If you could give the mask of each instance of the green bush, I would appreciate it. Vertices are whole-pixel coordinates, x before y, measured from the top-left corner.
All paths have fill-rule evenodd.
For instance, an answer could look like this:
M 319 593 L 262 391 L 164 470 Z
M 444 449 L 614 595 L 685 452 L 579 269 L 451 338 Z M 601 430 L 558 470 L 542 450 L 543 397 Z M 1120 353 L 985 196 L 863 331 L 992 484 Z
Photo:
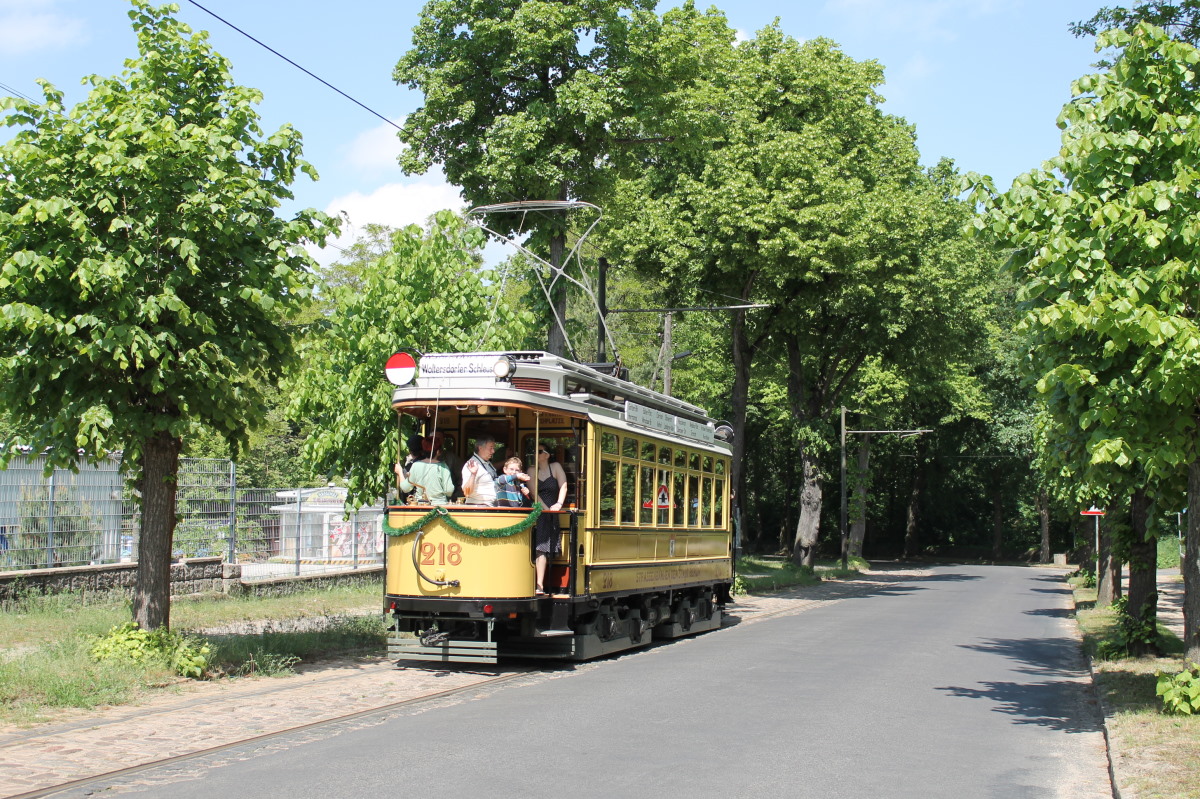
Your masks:
M 1113 660 L 1132 656 L 1133 652 L 1156 651 L 1159 647 L 1159 633 L 1152 617 L 1135 617 L 1128 612 L 1128 597 L 1122 596 L 1112 602 L 1112 610 L 1116 615 L 1116 623 L 1110 636 L 1105 640 L 1101 641 L 1097 648 L 1097 657 L 1103 660 Z
M 1157 679 L 1156 693 L 1162 700 L 1164 713 L 1176 715 L 1193 715 L 1200 711 L 1200 668 L 1193 664 L 1176 675 L 1160 671 L 1156 673 Z
M 1180 566 L 1179 540 L 1176 535 L 1172 535 L 1157 538 L 1157 568 L 1162 569 L 1174 568 Z
M 1096 576 L 1094 570 L 1083 567 L 1081 567 L 1066 576 L 1067 580 L 1077 587 L 1086 588 L 1096 588 Z
M 137 664 L 160 663 L 178 675 L 193 678 L 202 678 L 208 673 L 210 666 L 210 649 L 207 644 L 184 636 L 166 628 L 149 631 L 143 630 L 133 621 L 114 627 L 95 641 L 90 650 L 92 657 L 98 661 L 125 659 Z

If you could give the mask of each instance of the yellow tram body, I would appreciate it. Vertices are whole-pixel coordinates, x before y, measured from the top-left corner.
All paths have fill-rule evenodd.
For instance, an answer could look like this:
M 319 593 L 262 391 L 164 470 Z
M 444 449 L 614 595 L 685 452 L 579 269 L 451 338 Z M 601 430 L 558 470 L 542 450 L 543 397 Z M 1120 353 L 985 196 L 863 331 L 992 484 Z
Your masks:
M 504 538 L 473 537 L 457 531 L 443 518 L 434 517 L 423 529 L 419 542 L 417 533 L 389 537 L 387 551 L 386 591 L 388 595 L 432 597 L 508 598 L 529 597 L 535 570 L 529 558 L 531 542 L 529 530 Z M 408 509 L 401 506 L 389 509 L 388 522 L 391 527 L 400 528 L 426 517 L 429 508 Z M 470 521 L 484 529 L 500 528 L 515 521 L 512 513 L 501 514 L 494 511 L 471 514 Z M 452 581 L 454 585 L 436 585 L 421 577 L 419 570 L 439 582 Z M 463 513 L 461 508 L 449 508 L 457 514 Z
M 419 385 L 394 391 L 393 408 L 425 429 L 445 435 L 445 456 L 452 470 L 470 455 L 473 436 L 488 433 L 528 464 L 537 447 L 547 448 L 563 465 L 570 490 L 562 511 L 451 504 L 445 506 L 395 505 L 388 506 L 385 599 L 397 620 L 389 651 L 399 660 L 492 662 L 504 655 L 582 659 L 717 627 L 733 578 L 733 542 L 729 503 L 729 448 L 701 409 L 547 353 L 485 353 L 423 357 Z M 562 545 L 549 564 L 545 596 L 536 596 L 532 525 L 538 512 L 556 521 Z M 488 375 L 493 361 L 506 360 L 511 370 L 505 378 Z

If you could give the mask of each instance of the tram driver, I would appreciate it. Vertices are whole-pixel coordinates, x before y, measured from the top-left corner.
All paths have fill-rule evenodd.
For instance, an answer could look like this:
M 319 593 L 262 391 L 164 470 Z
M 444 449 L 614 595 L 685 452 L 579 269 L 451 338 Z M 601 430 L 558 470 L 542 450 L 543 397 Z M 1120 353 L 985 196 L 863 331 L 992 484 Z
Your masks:
M 496 470 L 490 460 L 496 451 L 496 441 L 492 435 L 484 433 L 475 438 L 475 452 L 462 468 L 462 488 L 466 504 L 492 506 L 496 505 Z

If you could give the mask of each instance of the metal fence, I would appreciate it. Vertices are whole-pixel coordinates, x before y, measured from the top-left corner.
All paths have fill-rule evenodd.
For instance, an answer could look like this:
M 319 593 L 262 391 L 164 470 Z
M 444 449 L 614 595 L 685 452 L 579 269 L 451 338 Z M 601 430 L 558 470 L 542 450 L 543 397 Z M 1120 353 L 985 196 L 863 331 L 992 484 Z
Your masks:
M 380 507 L 352 509 L 345 508 L 345 490 L 337 487 L 276 489 L 238 487 L 236 466 L 226 459 L 182 459 L 177 496 L 178 521 L 172 543 L 175 557 L 221 556 L 228 562 L 241 564 L 243 579 L 259 579 L 357 568 L 382 562 L 384 535 Z M 44 457 L 18 456 L 0 474 L 0 571 L 137 561 L 140 520 L 138 505 L 116 458 L 95 466 L 80 462 L 77 471 L 56 468 L 47 478 Z

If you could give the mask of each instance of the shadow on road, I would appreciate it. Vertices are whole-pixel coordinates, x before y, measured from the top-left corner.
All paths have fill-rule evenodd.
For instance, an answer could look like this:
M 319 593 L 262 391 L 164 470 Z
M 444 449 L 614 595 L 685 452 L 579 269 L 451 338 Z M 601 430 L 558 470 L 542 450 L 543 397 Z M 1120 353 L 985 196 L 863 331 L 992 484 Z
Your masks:
M 1020 664 L 1019 672 L 1037 676 L 1074 676 L 1082 672 L 1084 666 L 1078 642 L 1071 638 L 986 639 L 979 644 L 961 644 L 961 648 L 1003 656 Z
M 1069 619 L 1074 617 L 1074 610 L 1067 608 L 1041 608 L 1037 609 L 1024 611 L 1024 614 L 1028 615 L 1043 616 L 1048 617 Z
M 1011 716 L 1016 723 L 1037 725 L 1060 731 L 1076 733 L 1093 733 L 1103 728 L 1096 713 L 1079 713 L 1079 702 L 1086 688 L 1078 682 L 1064 680 L 1030 684 L 1006 682 L 982 682 L 979 688 L 953 687 L 937 688 L 951 696 L 992 701 L 996 706 L 995 711 Z

